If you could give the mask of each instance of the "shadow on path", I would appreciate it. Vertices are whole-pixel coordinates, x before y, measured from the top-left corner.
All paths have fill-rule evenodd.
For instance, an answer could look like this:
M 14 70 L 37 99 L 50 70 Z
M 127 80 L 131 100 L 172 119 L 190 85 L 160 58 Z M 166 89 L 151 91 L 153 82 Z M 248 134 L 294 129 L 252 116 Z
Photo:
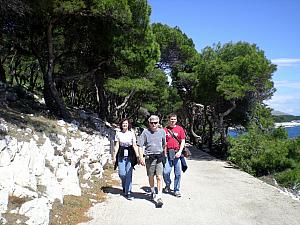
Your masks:
M 156 202 L 151 199 L 151 191 L 149 187 L 145 186 L 141 187 L 140 189 L 144 191 L 142 192 L 132 192 L 131 194 L 134 199 L 141 199 L 146 200 L 156 205 Z M 103 187 L 102 189 L 104 193 L 109 193 L 115 195 L 120 195 L 126 198 L 123 193 L 122 189 L 121 188 L 111 187 Z
M 220 160 L 199 149 L 196 147 L 191 145 L 187 145 L 187 148 L 191 151 L 192 155 L 189 159 L 191 160 L 206 161 L 220 161 Z

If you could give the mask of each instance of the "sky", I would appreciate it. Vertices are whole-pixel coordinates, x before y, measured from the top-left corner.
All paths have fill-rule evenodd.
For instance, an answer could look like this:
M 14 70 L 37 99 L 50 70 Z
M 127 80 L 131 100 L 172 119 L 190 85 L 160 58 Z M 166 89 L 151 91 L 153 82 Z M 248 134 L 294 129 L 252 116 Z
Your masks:
M 212 46 L 217 43 L 226 44 L 224 43 L 243 41 L 256 45 L 265 52 L 265 56 L 275 64 L 277 65 L 277 71 L 273 74 L 272 79 L 277 90 L 271 99 L 265 102 L 267 105 L 276 110 L 290 114 L 300 116 L 300 0 L 147 0 L 152 9 L 151 18 L 152 23 L 160 22 L 171 27 L 178 26 L 188 37 L 192 39 L 198 52 L 207 46 Z

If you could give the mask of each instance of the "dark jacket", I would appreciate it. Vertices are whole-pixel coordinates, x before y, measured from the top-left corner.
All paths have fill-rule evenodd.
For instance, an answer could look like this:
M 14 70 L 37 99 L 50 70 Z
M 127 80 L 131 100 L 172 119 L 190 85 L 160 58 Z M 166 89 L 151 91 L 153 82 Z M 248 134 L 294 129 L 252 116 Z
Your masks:
M 124 150 L 127 149 L 128 149 L 128 157 L 131 162 L 131 166 L 132 166 L 134 170 L 134 167 L 137 163 L 137 158 L 132 145 L 127 147 L 121 146 L 119 148 L 116 156 L 116 160 L 114 165 L 114 169 L 115 171 L 118 166 L 118 164 L 119 158 L 123 158 L 124 156 Z
M 182 156 L 180 157 L 181 163 L 181 167 L 183 172 L 185 172 L 186 171 L 188 167 L 184 156 Z

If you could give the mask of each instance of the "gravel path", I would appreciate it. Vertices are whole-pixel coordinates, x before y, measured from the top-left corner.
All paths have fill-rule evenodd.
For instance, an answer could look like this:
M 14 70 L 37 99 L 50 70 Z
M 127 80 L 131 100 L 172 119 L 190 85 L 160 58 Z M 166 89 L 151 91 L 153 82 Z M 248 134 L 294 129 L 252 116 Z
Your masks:
M 284 194 L 274 187 L 267 184 L 260 180 L 253 177 L 248 174 L 233 168 L 225 162 L 216 159 L 199 150 L 192 149 L 193 157 L 188 160 L 188 168 L 187 172 L 183 174 L 181 185 L 182 198 L 177 198 L 169 194 L 163 194 L 164 204 L 162 208 L 156 208 L 154 203 L 149 200 L 148 185 L 145 168 L 141 166 L 137 166 L 134 172 L 133 183 L 133 194 L 134 198 L 131 202 L 122 196 L 120 187 L 113 187 L 108 189 L 108 199 L 106 202 L 97 204 L 90 209 L 89 214 L 93 219 L 87 223 L 81 223 L 81 225 L 181 225 L 300 225 L 300 202 Z

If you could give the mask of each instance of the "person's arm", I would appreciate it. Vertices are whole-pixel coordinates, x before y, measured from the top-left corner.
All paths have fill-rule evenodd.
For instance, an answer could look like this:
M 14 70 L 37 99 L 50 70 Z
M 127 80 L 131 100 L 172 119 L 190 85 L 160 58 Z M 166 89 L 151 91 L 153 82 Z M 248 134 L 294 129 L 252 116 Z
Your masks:
M 177 152 L 179 155 L 180 157 L 185 146 L 185 139 L 182 139 L 180 144 L 180 148 L 178 152 Z
M 133 148 L 137 159 L 137 163 L 140 164 L 140 160 L 139 147 L 135 144 L 134 143 Z
M 145 166 L 145 164 L 144 151 L 143 146 L 139 146 L 139 156 L 140 164 L 143 166 Z
M 138 149 L 140 164 L 143 166 L 145 166 L 144 152 L 144 148 L 143 148 L 145 141 L 144 142 L 145 136 L 144 132 L 143 131 L 142 133 L 139 140 L 138 145 L 139 143 Z
M 133 149 L 138 160 L 138 164 L 139 162 L 139 150 L 137 144 L 137 140 L 136 136 L 134 132 L 132 132 L 132 143 Z
M 185 135 L 183 130 L 182 129 L 180 137 L 182 138 L 180 142 L 180 146 L 178 152 L 176 154 L 176 158 L 179 158 L 180 157 L 185 146 Z
M 167 157 L 167 145 L 166 134 L 166 130 L 164 130 L 165 135 L 163 139 L 163 148 L 165 157 Z

